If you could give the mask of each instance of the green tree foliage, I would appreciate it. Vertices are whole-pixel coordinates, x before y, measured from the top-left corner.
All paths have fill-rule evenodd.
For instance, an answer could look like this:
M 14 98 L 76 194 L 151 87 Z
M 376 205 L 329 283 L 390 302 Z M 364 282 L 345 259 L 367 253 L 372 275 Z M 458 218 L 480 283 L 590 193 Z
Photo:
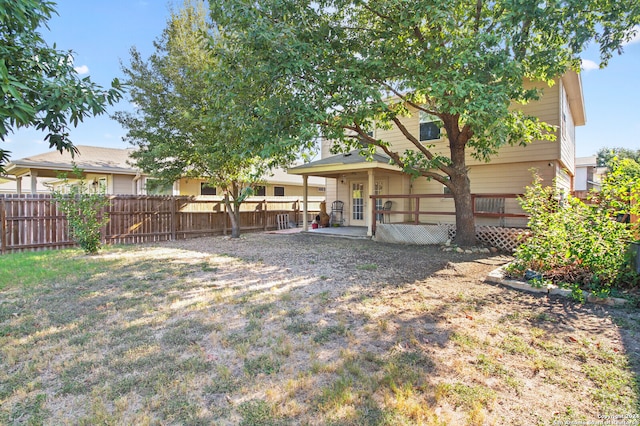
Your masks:
M 592 201 L 608 206 L 612 215 L 625 222 L 631 222 L 631 227 L 636 231 L 636 239 L 640 239 L 640 223 L 631 221 L 631 216 L 640 217 L 640 163 L 630 158 L 623 158 L 613 157 L 608 162 L 608 170 L 603 179 L 600 191 L 594 191 L 591 195 Z
M 637 150 L 619 147 L 615 148 L 611 148 L 605 147 L 598 150 L 597 155 L 597 165 L 600 167 L 610 167 L 611 163 L 614 159 L 630 159 L 640 163 L 640 149 Z
M 600 297 L 609 295 L 613 289 L 624 289 L 640 283 L 640 277 L 632 271 L 628 256 L 629 243 L 633 240 L 633 229 L 627 224 L 614 220 L 617 208 L 610 203 L 612 199 L 607 196 L 601 197 L 596 204 L 586 204 L 574 197 L 562 195 L 554 186 L 543 186 L 541 178 L 536 175 L 531 186 L 527 187 L 524 197 L 520 200 L 522 208 L 530 215 L 529 226 L 532 235 L 524 241 L 515 252 L 515 260 L 508 269 L 510 273 L 522 277 L 527 270 L 531 270 L 556 283 L 569 285 L 576 290 L 585 290 Z M 610 185 L 618 186 L 619 182 L 611 180 L 603 184 L 604 193 L 610 193 Z M 581 296 L 581 291 L 574 293 Z
M 505 144 L 526 144 L 537 139 L 555 139 L 550 126 L 511 107 L 539 98 L 541 91 L 524 89 L 526 79 L 550 83 L 569 69 L 579 70 L 580 55 L 588 42 L 599 44 L 603 66 L 630 36 L 630 29 L 638 22 L 639 6 L 635 0 L 585 2 L 580 0 L 511 0 L 483 1 L 383 0 L 363 1 L 341 0 L 258 0 L 248 3 L 243 0 L 210 0 L 213 19 L 221 26 L 223 35 L 253 60 L 253 66 L 271 74 L 271 80 L 289 88 L 298 120 L 320 126 L 325 137 L 336 142 L 334 152 L 364 147 L 368 154 L 379 148 L 411 176 L 437 180 L 450 189 L 455 201 L 458 245 L 475 244 L 475 231 L 466 155 L 487 161 Z M 448 141 L 444 148 L 422 143 L 402 121 L 412 110 L 437 116 Z M 374 127 L 399 129 L 412 149 L 399 152 L 388 141 L 369 136 Z M 279 109 L 270 109 L 268 113 L 279 114 Z
M 162 36 L 155 43 L 156 52 L 146 61 L 134 47 L 131 51 L 131 64 L 124 68 L 131 100 L 137 107 L 137 113 L 119 112 L 114 116 L 128 131 L 126 139 L 138 148 L 132 155 L 137 165 L 146 172 L 168 183 L 183 177 L 205 178 L 211 186 L 222 188 L 232 227 L 232 238 L 240 235 L 239 213 L 241 203 L 252 193 L 252 189 L 272 167 L 290 163 L 295 157 L 280 129 L 287 127 L 272 128 L 269 121 L 261 119 L 262 111 L 271 108 L 271 104 L 280 102 L 269 82 L 254 72 L 252 78 L 242 79 L 234 85 L 227 84 L 229 75 L 245 73 L 244 59 L 221 44 L 216 29 L 207 18 L 207 11 L 201 3 L 187 0 L 179 11 L 173 11 Z
M 65 215 L 68 223 L 71 238 L 83 249 L 86 254 L 98 254 L 101 242 L 101 229 L 108 223 L 109 218 L 104 209 L 109 203 L 103 188 L 101 192 L 90 189 L 83 177 L 83 171 L 74 165 L 73 176 L 75 176 L 74 181 L 70 181 L 66 175 L 62 175 L 62 187 L 69 191 L 56 190 L 53 194 L 58 206 Z
M 69 127 L 78 125 L 84 118 L 104 113 L 107 104 L 112 105 L 120 99 L 122 94 L 118 80 L 114 78 L 111 89 L 106 90 L 92 82 L 88 77 L 80 78 L 73 66 L 73 57 L 71 52 L 61 51 L 47 45 L 38 31 L 42 27 L 46 27 L 48 21 L 55 12 L 55 2 L 36 0 L 0 0 L 0 139 L 4 139 L 14 129 L 31 126 L 49 133 L 44 139 L 49 141 L 50 147 L 54 147 L 61 152 L 68 149 L 72 154 L 77 151 L 69 137 Z M 8 160 L 9 152 L 0 148 L 0 172 L 3 164 Z

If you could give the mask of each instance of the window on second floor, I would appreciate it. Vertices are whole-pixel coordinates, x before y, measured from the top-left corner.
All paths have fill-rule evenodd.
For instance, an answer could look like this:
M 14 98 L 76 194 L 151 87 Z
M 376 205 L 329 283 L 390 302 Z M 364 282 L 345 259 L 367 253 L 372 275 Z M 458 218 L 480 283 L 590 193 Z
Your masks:
M 217 190 L 215 186 L 211 186 L 205 182 L 201 182 L 201 195 L 217 195 Z
M 261 186 L 256 186 L 254 190 L 254 194 L 257 196 L 265 196 L 266 194 L 266 190 L 265 186 L 259 185 Z
M 274 189 L 274 196 L 284 196 L 285 194 L 285 188 L 280 186 L 275 186 Z
M 436 140 L 440 138 L 440 132 L 441 122 L 438 117 L 420 111 L 419 115 L 420 131 L 420 141 Z

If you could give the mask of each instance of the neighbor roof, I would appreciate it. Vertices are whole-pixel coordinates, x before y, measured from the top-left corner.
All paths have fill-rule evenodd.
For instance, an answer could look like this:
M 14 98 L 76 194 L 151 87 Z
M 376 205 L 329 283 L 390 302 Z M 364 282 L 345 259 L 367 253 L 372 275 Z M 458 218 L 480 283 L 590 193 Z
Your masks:
M 78 167 L 86 172 L 95 172 L 119 174 L 137 174 L 139 170 L 128 164 L 129 156 L 133 149 L 122 149 L 98 147 L 93 146 L 77 145 L 78 152 L 72 157 L 70 153 L 65 150 L 62 154 L 58 151 L 54 151 L 27 157 L 9 162 L 5 168 L 7 174 L 18 176 L 29 173 L 30 169 L 57 171 L 68 171 L 73 169 L 72 163 L 75 163 Z

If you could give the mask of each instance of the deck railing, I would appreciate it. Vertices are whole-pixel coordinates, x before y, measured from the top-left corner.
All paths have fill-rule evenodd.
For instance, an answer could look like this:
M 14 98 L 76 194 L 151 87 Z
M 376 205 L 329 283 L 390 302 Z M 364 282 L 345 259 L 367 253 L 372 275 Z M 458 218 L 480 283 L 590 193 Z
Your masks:
M 426 223 L 455 222 L 451 216 L 455 216 L 455 209 L 453 203 L 453 196 L 449 194 L 418 194 L 406 195 L 394 194 L 392 195 L 372 195 L 372 217 L 380 218 L 387 223 L 410 223 L 417 224 Z M 525 227 L 528 216 L 520 207 L 517 199 L 522 194 L 472 194 L 472 205 L 474 217 L 479 218 L 486 218 L 487 223 L 495 222 L 498 226 Z M 383 205 L 385 201 L 391 201 L 391 210 L 386 210 L 376 207 Z M 372 224 L 375 235 L 377 220 Z

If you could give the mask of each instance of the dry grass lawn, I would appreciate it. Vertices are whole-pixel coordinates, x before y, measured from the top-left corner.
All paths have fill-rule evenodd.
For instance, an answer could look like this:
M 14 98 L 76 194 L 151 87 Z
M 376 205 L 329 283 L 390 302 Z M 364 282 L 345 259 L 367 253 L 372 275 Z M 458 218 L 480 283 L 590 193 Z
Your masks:
M 238 240 L 211 238 L 133 247 L 108 247 L 98 256 L 88 257 L 75 250 L 6 255 L 0 257 L 0 424 L 49 424 L 320 425 L 530 425 L 560 422 L 598 422 L 612 415 L 636 425 L 640 422 L 640 311 L 635 307 L 617 308 L 577 304 L 569 300 L 523 293 L 483 282 L 487 273 L 510 259 L 504 256 L 444 253 L 437 247 L 401 246 L 300 234 L 287 235 L 249 234 Z

